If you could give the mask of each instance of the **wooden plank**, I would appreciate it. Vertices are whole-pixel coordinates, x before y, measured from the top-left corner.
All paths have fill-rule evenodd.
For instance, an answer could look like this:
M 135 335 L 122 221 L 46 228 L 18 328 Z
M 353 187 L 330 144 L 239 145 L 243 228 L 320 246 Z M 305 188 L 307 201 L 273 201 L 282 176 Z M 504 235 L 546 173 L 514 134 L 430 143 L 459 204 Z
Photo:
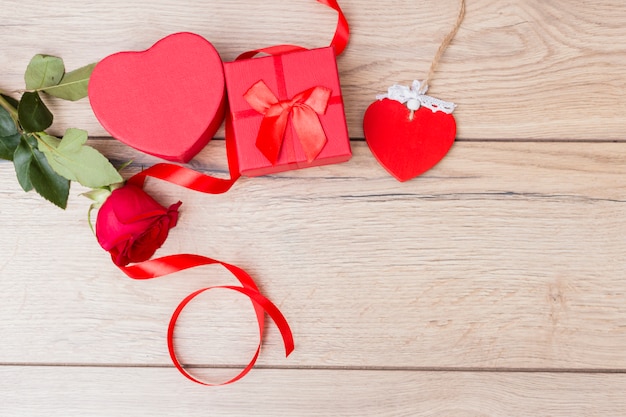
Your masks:
M 11 416 L 48 417 L 73 415 L 90 416 L 130 415 L 137 416 L 223 416 L 244 415 L 267 416 L 318 416 L 322 415 L 345 416 L 487 416 L 491 417 L 526 416 L 621 416 L 626 406 L 626 374 L 512 373 L 436 372 L 332 370 L 255 370 L 244 380 L 229 386 L 209 388 L 181 382 L 174 369 L 157 368 L 21 367 L 0 367 L 0 384 L 3 394 L 0 413 Z
M 433 95 L 458 103 L 459 138 L 468 139 L 543 139 L 624 140 L 626 127 L 622 117 L 626 108 L 626 27 L 626 10 L 620 0 L 595 0 L 586 2 L 526 0 L 504 4 L 497 0 L 474 0 L 468 2 L 466 19 L 453 43 L 444 56 L 431 88 Z M 69 68 L 76 68 L 118 51 L 145 49 L 165 35 L 179 31 L 194 31 L 210 39 L 227 62 L 243 51 L 280 43 L 295 43 L 310 47 L 325 46 L 329 41 L 335 25 L 335 13 L 311 0 L 253 2 L 238 0 L 187 1 L 179 4 L 164 0 L 136 1 L 108 0 L 97 2 L 69 2 L 61 6 L 55 2 L 1 0 L 0 8 L 11 20 L 0 24 L 0 35 L 6 47 L 0 51 L 1 88 L 7 90 L 23 88 L 22 76 L 29 59 L 36 53 L 56 54 L 65 58 Z M 361 119 L 368 104 L 391 84 L 405 83 L 424 77 L 437 47 L 454 21 L 458 1 L 425 0 L 420 2 L 396 1 L 392 5 L 364 0 L 345 0 L 341 3 L 352 26 L 352 41 L 345 55 L 338 59 L 351 137 L 362 137 Z M 106 134 L 93 117 L 87 101 L 77 103 L 53 103 L 59 133 L 67 127 L 85 127 L 94 137 Z
M 242 180 L 228 193 L 217 196 L 203 195 L 152 180 L 147 187 L 163 204 L 183 200 L 181 221 L 160 253 L 196 252 L 239 265 L 254 275 L 266 294 L 280 306 L 293 327 L 297 346 L 295 354 L 285 361 L 277 333 L 271 326 L 260 363 L 267 366 L 325 366 L 626 369 L 626 329 L 623 318 L 626 304 L 624 218 L 626 195 L 626 145 L 618 143 L 459 143 L 438 167 L 417 180 L 398 184 L 378 166 L 362 142 L 354 142 L 354 158 L 348 163 Z M 88 205 L 76 189 L 65 213 L 18 189 L 10 163 L 1 163 L 0 222 L 3 228 L 0 244 L 0 314 L 4 319 L 0 363 L 169 364 L 163 333 L 175 304 L 195 288 L 232 281 L 215 267 L 148 282 L 133 282 L 116 270 L 89 231 L 85 215 Z M 245 364 L 255 344 L 254 325 L 246 300 L 217 294 L 191 306 L 180 327 L 182 360 L 198 364 Z M 223 141 L 213 141 L 194 163 L 198 169 L 224 175 Z M 101 141 L 94 143 L 117 160 L 135 156 L 116 141 Z M 137 155 L 135 167 L 155 160 Z

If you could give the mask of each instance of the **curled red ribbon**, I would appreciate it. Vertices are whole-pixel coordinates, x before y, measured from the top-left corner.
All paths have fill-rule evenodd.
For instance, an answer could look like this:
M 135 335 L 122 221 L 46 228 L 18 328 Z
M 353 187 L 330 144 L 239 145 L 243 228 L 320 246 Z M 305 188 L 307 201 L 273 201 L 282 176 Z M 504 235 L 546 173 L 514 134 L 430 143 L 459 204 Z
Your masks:
M 350 34 L 349 27 L 347 20 L 340 7 L 336 0 L 317 0 L 318 2 L 330 7 L 338 12 L 338 20 L 336 30 L 333 38 L 331 42 L 331 46 L 333 46 L 335 50 L 336 55 L 340 55 L 345 49 L 348 43 Z
M 222 265 L 238 279 L 242 286 L 216 286 L 204 288 L 196 291 L 184 298 L 177 307 L 172 316 L 168 327 L 167 338 L 168 350 L 172 361 L 176 368 L 186 377 L 194 382 L 208 386 L 229 384 L 238 380 L 247 374 L 253 367 L 260 353 L 265 324 L 264 317 L 265 312 L 275 322 L 283 339 L 285 350 L 287 357 L 293 351 L 294 347 L 293 335 L 287 321 L 280 311 L 270 300 L 263 296 L 254 281 L 247 272 L 236 266 L 196 254 L 177 254 L 154 259 L 128 266 L 118 266 L 127 276 L 133 279 L 143 280 L 161 277 L 173 273 L 200 266 L 216 264 Z M 255 353 L 250 361 L 240 373 L 230 380 L 217 384 L 208 383 L 193 376 L 181 364 L 176 354 L 174 339 L 174 330 L 179 316 L 185 307 L 197 296 L 211 289 L 217 288 L 227 289 L 238 292 L 250 298 L 255 310 L 259 331 L 259 342 Z M 129 178 L 127 182 L 136 186 L 143 187 L 147 177 L 152 177 L 205 193 L 218 194 L 228 191 L 239 177 L 233 152 L 227 149 L 231 175 L 230 179 L 215 178 L 184 167 L 166 163 L 157 164 Z M 228 133 L 232 127 L 228 118 L 226 128 Z
M 350 35 L 349 25 L 345 16 L 337 1 L 338 0 L 318 0 L 316 1 L 331 8 L 338 12 L 338 20 L 334 36 L 330 44 L 334 49 L 337 56 L 341 54 L 345 49 L 349 41 Z M 245 52 L 239 55 L 236 60 L 251 58 L 260 53 L 264 53 L 270 55 L 278 55 L 290 52 L 307 49 L 300 46 L 287 44 L 285 45 L 277 45 L 250 51 Z
M 281 149 L 290 115 L 294 129 L 309 163 L 313 161 L 325 146 L 327 139 L 318 116 L 325 113 L 333 90 L 320 86 L 313 87 L 295 95 L 292 99 L 280 100 L 276 97 L 266 84 L 261 80 L 254 84 L 244 95 L 245 100 L 258 112 L 263 115 L 256 142 L 256 146 L 272 164 L 276 163 Z
M 287 321 L 281 312 L 270 300 L 263 296 L 254 281 L 247 272 L 236 266 L 206 257 L 193 254 L 177 254 L 150 260 L 130 266 L 123 266 L 119 267 L 128 277 L 139 280 L 156 278 L 187 269 L 207 265 L 218 264 L 223 266 L 238 279 L 242 286 L 215 286 L 200 289 L 190 294 L 182 300 L 173 313 L 167 330 L 167 342 L 169 355 L 176 368 L 186 377 L 192 381 L 206 386 L 223 385 L 232 383 L 242 378 L 252 369 L 259 356 L 265 327 L 264 314 L 267 313 L 277 326 L 283 340 L 286 356 L 289 356 L 294 349 L 294 343 L 293 336 Z M 203 381 L 190 374 L 181 364 L 176 354 L 174 339 L 174 332 L 177 320 L 184 309 L 194 298 L 209 290 L 218 288 L 236 291 L 249 297 L 255 310 L 259 331 L 259 341 L 253 357 L 243 370 L 233 378 L 225 382 L 214 384 Z

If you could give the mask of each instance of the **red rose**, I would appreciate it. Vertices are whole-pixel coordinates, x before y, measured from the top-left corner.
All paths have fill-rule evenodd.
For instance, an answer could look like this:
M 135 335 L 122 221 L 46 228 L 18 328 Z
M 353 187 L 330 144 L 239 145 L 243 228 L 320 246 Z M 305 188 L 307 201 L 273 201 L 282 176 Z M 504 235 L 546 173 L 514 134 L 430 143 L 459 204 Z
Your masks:
M 114 190 L 99 210 L 96 223 L 96 236 L 100 245 L 111 254 L 113 262 L 120 267 L 131 263 L 147 261 L 165 241 L 171 228 L 176 225 L 178 217 L 178 209 L 181 202 L 172 205 L 168 208 L 163 207 L 139 187 L 127 184 L 121 188 Z

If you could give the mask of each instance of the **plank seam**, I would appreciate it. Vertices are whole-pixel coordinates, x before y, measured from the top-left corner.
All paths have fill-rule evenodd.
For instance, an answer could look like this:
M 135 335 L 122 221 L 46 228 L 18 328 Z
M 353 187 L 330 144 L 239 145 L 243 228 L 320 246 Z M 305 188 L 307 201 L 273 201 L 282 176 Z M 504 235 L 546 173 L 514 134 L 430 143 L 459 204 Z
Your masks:
M 626 368 L 605 369 L 599 368 L 523 368 L 489 367 L 407 367 L 385 366 L 280 366 L 258 365 L 254 368 L 261 370 L 326 371 L 370 371 L 393 372 L 446 372 L 469 373 L 545 373 L 562 374 L 566 373 L 577 374 L 626 374 Z M 165 364 L 99 364 L 77 363 L 0 363 L 0 368 L 16 367 L 33 368 L 39 367 L 52 368 L 155 368 L 173 369 L 173 365 Z M 221 365 L 193 364 L 184 366 L 190 369 L 240 369 L 243 365 Z
M 560 138 L 535 139 L 529 138 L 521 138 L 517 139 L 511 138 L 503 138 L 499 139 L 489 138 L 456 138 L 454 142 L 473 143 L 518 143 L 522 144 L 529 143 L 587 143 L 592 144 L 615 143 L 626 143 L 626 138 L 622 139 L 604 139 L 600 138 L 596 139 L 582 139 Z M 89 136 L 89 140 L 115 140 L 115 138 L 108 136 Z M 357 142 L 363 142 L 366 140 L 362 137 L 351 137 L 350 140 Z M 215 137 L 210 140 L 216 140 L 223 141 L 224 137 Z

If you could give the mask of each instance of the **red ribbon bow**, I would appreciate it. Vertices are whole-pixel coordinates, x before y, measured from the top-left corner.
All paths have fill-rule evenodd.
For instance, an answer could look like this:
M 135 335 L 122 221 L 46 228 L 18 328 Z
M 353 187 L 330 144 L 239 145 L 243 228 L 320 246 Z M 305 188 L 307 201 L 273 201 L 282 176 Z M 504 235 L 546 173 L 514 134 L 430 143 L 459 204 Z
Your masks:
M 291 115 L 293 126 L 304 151 L 308 162 L 312 162 L 319 154 L 327 142 L 326 136 L 318 116 L 325 113 L 332 91 L 326 87 L 318 86 L 310 88 L 296 95 L 291 99 L 279 100 L 264 82 L 260 80 L 251 87 L 244 95 L 245 100 L 249 103 L 252 108 L 264 116 L 260 126 L 256 142 L 257 147 L 272 164 L 276 164 L 284 138 L 289 117 Z

